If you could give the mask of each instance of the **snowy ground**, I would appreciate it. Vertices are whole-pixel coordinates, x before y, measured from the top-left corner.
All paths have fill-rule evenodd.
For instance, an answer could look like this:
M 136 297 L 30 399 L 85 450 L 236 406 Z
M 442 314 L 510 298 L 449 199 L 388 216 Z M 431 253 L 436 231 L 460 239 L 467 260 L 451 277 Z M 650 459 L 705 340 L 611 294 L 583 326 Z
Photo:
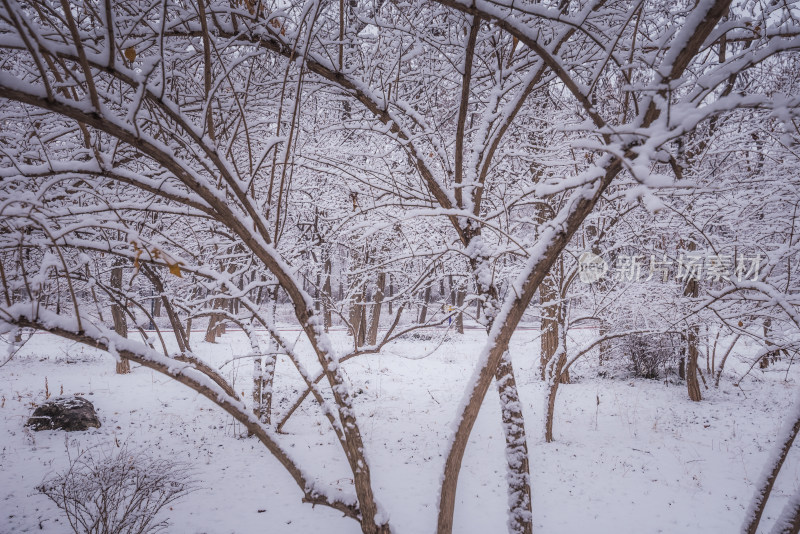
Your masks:
M 575 383 L 560 388 L 553 444 L 542 441 L 543 387 L 535 372 L 538 347 L 533 330 L 517 334 L 511 348 L 528 420 L 535 530 L 543 533 L 608 532 L 736 532 L 781 422 L 792 405 L 799 376 L 794 368 L 752 373 L 738 388 L 731 383 L 747 368 L 743 361 L 732 362 L 720 388 L 703 389 L 704 402 L 689 403 L 684 387 L 658 381 L 597 378 L 596 364 L 587 360 L 573 372 Z M 58 509 L 35 489 L 45 476 L 66 467 L 66 446 L 74 451 L 96 444 L 107 446 L 117 440 L 160 456 L 193 462 L 203 488 L 176 504 L 168 514 L 173 526 L 169 532 L 206 533 L 356 533 L 358 524 L 329 509 L 302 504 L 300 491 L 257 441 L 243 437 L 241 427 L 202 397 L 156 373 L 135 365 L 132 375 L 117 376 L 110 355 L 39 333 L 0 372 L 0 532 L 70 532 Z M 408 340 L 391 346 L 381 354 L 349 361 L 344 368 L 358 394 L 359 421 L 366 436 L 376 491 L 397 533 L 428 533 L 434 531 L 438 485 L 451 421 L 483 338 L 477 330 L 438 345 L 436 340 Z M 459 488 L 455 533 L 505 532 L 504 459 L 496 396 L 490 391 L 467 450 Z M 326 482 L 346 489 L 350 483 L 343 461 L 313 403 L 307 402 L 286 428 L 293 453 Z M 103 427 L 82 433 L 32 432 L 22 427 L 33 406 L 45 399 L 45 378 L 52 395 L 82 393 L 97 407 Z M 762 525 L 766 529 L 800 481 L 800 451 L 794 451 L 785 466 Z M 216 344 L 195 343 L 196 352 L 218 366 L 249 349 L 241 332 L 229 332 Z M 278 363 L 276 410 L 284 412 L 302 384 L 285 360 Z M 248 398 L 251 368 L 248 360 L 236 360 L 221 367 Z M 333 339 L 343 347 L 348 339 L 339 331 Z

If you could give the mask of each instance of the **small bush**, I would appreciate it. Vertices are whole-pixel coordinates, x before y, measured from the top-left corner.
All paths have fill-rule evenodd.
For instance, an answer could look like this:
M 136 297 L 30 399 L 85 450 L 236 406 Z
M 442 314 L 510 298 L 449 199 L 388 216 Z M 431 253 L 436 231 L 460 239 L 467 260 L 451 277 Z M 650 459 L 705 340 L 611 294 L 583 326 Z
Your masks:
M 64 472 L 44 481 L 37 489 L 53 501 L 66 514 L 68 522 L 76 534 L 151 534 L 165 530 L 169 524 L 167 520 L 157 520 L 156 516 L 166 506 L 196 489 L 187 464 L 153 458 L 144 453 L 130 452 L 125 445 L 119 448 L 101 452 L 97 447 L 81 453 L 75 458 L 70 457 L 70 467 Z
M 682 344 L 680 336 L 675 334 L 634 334 L 621 339 L 619 350 L 627 357 L 629 369 L 633 376 L 650 379 L 656 379 L 666 375 L 669 369 L 673 368 L 680 358 Z

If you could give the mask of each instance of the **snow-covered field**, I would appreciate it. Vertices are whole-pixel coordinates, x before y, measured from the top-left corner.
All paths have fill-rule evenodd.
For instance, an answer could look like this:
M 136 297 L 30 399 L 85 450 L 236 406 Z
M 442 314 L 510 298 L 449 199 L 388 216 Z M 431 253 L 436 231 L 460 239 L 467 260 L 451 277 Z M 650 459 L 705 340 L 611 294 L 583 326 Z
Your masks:
M 703 389 L 703 403 L 689 402 L 684 386 L 658 381 L 598 378 L 596 363 L 586 359 L 573 372 L 573 383 L 559 390 L 553 444 L 543 441 L 544 388 L 537 375 L 538 345 L 533 331 L 520 331 L 512 341 L 512 351 L 528 423 L 535 531 L 547 533 L 604 532 L 737 532 L 782 420 L 793 404 L 799 374 L 785 362 L 766 372 L 755 370 L 738 387 L 732 384 L 748 368 L 745 361 L 730 362 L 720 388 Z M 203 533 L 358 533 L 358 524 L 327 508 L 301 504 L 301 494 L 288 475 L 255 439 L 244 437 L 241 426 L 195 392 L 136 364 L 131 375 L 115 375 L 111 356 L 44 334 L 36 334 L 0 373 L 0 532 L 70 532 L 58 508 L 34 489 L 47 476 L 67 466 L 66 448 L 75 451 L 94 445 L 113 447 L 116 441 L 161 457 L 192 462 L 201 488 L 169 509 L 170 532 Z M 474 329 L 439 344 L 438 340 L 407 340 L 390 346 L 380 354 L 364 356 L 343 364 L 357 396 L 359 422 L 366 437 L 377 495 L 398 533 L 434 532 L 439 481 L 451 423 L 484 335 Z M 459 486 L 455 533 L 505 532 L 505 466 L 496 395 L 489 393 L 467 450 Z M 343 459 L 314 403 L 307 401 L 287 426 L 284 438 L 307 471 L 319 474 L 321 480 L 347 491 L 351 482 Z M 45 400 L 45 380 L 51 394 L 82 394 L 94 403 L 103 424 L 100 429 L 68 434 L 57 431 L 32 432 L 22 426 L 36 404 Z M 249 399 L 251 368 L 249 359 L 230 360 L 249 351 L 244 334 L 231 331 L 215 344 L 198 343 L 201 333 L 193 334 L 196 353 L 221 367 L 224 375 L 235 378 L 235 387 Z M 800 462 L 792 451 L 761 525 L 766 530 L 800 480 Z M 302 382 L 287 361 L 278 360 L 275 408 L 280 416 L 299 393 Z M 349 339 L 341 332 L 334 332 L 333 340 L 343 348 Z

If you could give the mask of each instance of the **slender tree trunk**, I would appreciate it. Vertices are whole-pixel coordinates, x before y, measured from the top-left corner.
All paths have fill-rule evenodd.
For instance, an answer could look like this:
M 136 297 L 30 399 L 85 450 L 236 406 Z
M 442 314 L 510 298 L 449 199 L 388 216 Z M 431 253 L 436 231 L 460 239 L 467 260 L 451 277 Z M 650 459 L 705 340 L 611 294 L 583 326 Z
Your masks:
M 381 272 L 377 275 L 376 288 L 373 298 L 374 303 L 372 308 L 372 312 L 370 320 L 370 324 L 366 341 L 367 345 L 375 345 L 377 342 L 377 337 L 382 303 L 384 299 L 384 292 L 386 281 L 386 273 Z
M 607 341 L 603 341 L 598 344 L 599 356 L 599 364 L 602 365 L 606 361 L 610 360 L 609 348 L 609 344 Z M 598 333 L 601 338 L 608 333 L 608 325 L 606 321 L 601 319 L 600 322 Z
M 762 357 L 759 363 L 759 367 L 762 369 L 768 368 L 770 364 L 778 360 L 779 351 L 770 351 Z M 763 333 L 766 346 L 769 347 L 774 346 L 774 343 L 770 340 L 772 319 L 768 317 L 763 320 Z
M 260 421 L 265 422 L 265 415 L 262 409 L 262 398 L 264 375 L 262 355 L 258 353 L 253 360 L 253 388 L 252 392 L 253 410 L 254 414 Z
M 331 310 L 332 292 L 331 283 L 332 263 L 328 253 L 326 253 L 326 258 L 324 264 L 324 270 L 325 280 L 323 286 L 323 317 L 325 332 L 327 333 L 332 325 L 332 315 Z
M 695 325 L 690 327 L 688 334 L 688 348 L 687 357 L 686 376 L 688 393 L 690 400 L 697 402 L 702 399 L 698 376 L 698 347 L 699 327 Z
M 351 301 L 349 315 L 350 329 L 349 333 L 354 337 L 354 345 L 358 348 L 363 346 L 366 338 L 366 328 L 365 305 L 364 301 L 365 299 L 366 287 L 360 287 L 356 289 L 353 300 Z
M 359 321 L 357 341 L 357 346 L 362 347 L 366 344 L 367 322 L 367 289 L 365 284 L 360 295 L 359 308 Z
M 254 362 L 253 405 L 255 415 L 264 423 L 269 424 L 271 420 L 271 408 L 273 397 L 273 387 L 277 357 L 277 346 L 274 340 L 270 335 L 266 349 L 266 353 L 255 358 Z M 274 324 L 277 308 L 278 286 L 268 292 L 270 299 L 267 305 L 266 321 L 270 324 Z
M 451 306 L 456 307 L 456 290 L 454 285 L 452 273 L 448 277 L 449 294 L 448 298 Z
M 428 307 L 430 301 L 431 295 L 431 286 L 429 285 L 424 289 L 423 303 L 420 312 L 418 323 L 421 324 L 425 323 L 427 317 Z
M 320 287 L 322 283 L 322 273 L 317 271 L 316 278 L 316 282 L 314 288 L 314 307 L 315 311 L 319 312 L 321 308 L 321 294 Z
M 553 355 L 556 359 L 554 367 L 552 356 L 548 368 L 548 379 L 549 385 L 546 409 L 545 426 L 545 440 L 548 444 L 554 440 L 553 428 L 554 424 L 555 408 L 555 403 L 559 385 L 564 383 L 568 383 L 568 375 L 565 382 L 564 377 L 569 372 L 566 368 L 567 359 L 566 348 L 566 331 L 562 328 L 557 339 L 557 346 Z
M 119 335 L 127 338 L 128 327 L 124 309 L 121 304 L 114 302 L 111 306 L 111 312 L 113 320 L 115 332 Z M 118 291 L 122 290 L 123 269 L 120 262 L 115 260 L 115 266 L 112 268 L 110 278 L 110 287 Z M 130 372 L 130 363 L 125 357 L 116 362 L 116 374 L 126 374 Z
M 790 450 L 800 429 L 800 406 L 795 406 L 793 410 L 794 420 L 790 422 L 791 426 L 784 428 L 779 447 L 774 454 L 769 457 L 773 459 L 769 471 L 761 481 L 748 510 L 747 518 L 742 530 L 743 534 L 756 534 L 758 526 L 776 480 Z
M 190 351 L 189 339 L 187 331 L 184 328 L 177 313 L 165 293 L 163 283 L 157 272 L 145 264 L 142 268 L 144 273 L 153 285 L 156 292 L 160 297 L 156 299 L 156 303 L 162 305 L 169 320 L 179 349 L 182 353 Z
M 394 288 L 392 276 L 387 274 L 389 282 L 389 299 L 387 303 L 388 305 L 388 314 L 391 315 L 393 314 L 393 306 Z
M 724 368 L 726 362 L 728 357 L 741 336 L 741 334 L 737 334 L 721 360 L 719 368 L 716 375 L 715 382 L 715 387 L 718 387 Z
M 456 329 L 459 334 L 464 334 L 464 316 L 462 311 L 459 311 L 456 317 Z M 457 291 L 456 298 L 456 306 L 460 309 L 462 308 L 466 295 L 466 291 L 462 288 Z
M 686 366 L 685 371 L 689 399 L 698 403 L 702 398 L 698 377 L 699 335 L 699 325 L 694 324 L 689 326 L 687 334 L 687 339 Z M 688 281 L 684 292 L 685 296 L 696 298 L 699 293 L 698 284 L 697 280 L 692 279 Z M 693 243 L 690 243 L 689 250 L 694 250 Z

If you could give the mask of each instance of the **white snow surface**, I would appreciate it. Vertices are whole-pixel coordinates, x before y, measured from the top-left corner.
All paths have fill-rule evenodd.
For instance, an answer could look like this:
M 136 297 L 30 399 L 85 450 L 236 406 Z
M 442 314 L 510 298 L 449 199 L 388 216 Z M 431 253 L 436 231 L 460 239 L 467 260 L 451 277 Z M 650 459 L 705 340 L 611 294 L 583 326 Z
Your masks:
M 538 379 L 536 330 L 518 331 L 510 345 L 528 429 L 535 533 L 682 532 L 726 533 L 738 531 L 762 470 L 796 396 L 798 371 L 787 362 L 766 371 L 756 370 L 736 388 L 733 384 L 748 366 L 745 356 L 758 348 L 744 345 L 737 361 L 730 361 L 719 388 L 703 389 L 703 402 L 689 402 L 684 385 L 637 379 L 598 378 L 598 365 L 590 355 L 573 368 L 574 383 L 559 388 L 553 444 L 543 442 L 544 383 Z M 206 399 L 162 374 L 135 365 L 131 375 L 116 375 L 111 355 L 39 332 L 0 371 L 0 533 L 67 533 L 71 531 L 56 506 L 34 489 L 45 477 L 67 466 L 66 447 L 73 451 L 96 445 L 113 446 L 115 439 L 160 457 L 192 462 L 201 489 L 178 502 L 165 515 L 173 523 L 168 532 L 203 533 L 360 533 L 357 523 L 326 507 L 303 505 L 299 488 L 256 439 L 244 436 L 243 428 Z M 453 335 L 428 357 L 440 340 L 404 340 L 391 345 L 380 354 L 363 356 L 340 364 L 356 395 L 354 402 L 370 459 L 374 486 L 395 533 L 429 533 L 435 531 L 436 503 L 451 421 L 486 338 L 480 330 L 468 330 L 464 336 Z M 497 396 L 495 389 L 488 394 L 467 450 L 459 483 L 454 532 L 468 534 L 506 532 L 506 467 Z M 286 427 L 281 443 L 323 484 L 352 494 L 352 482 L 343 455 L 317 406 L 309 398 Z M 45 378 L 52 396 L 82 394 L 95 405 L 103 427 L 84 432 L 30 431 L 23 426 L 34 405 L 45 400 Z M 767 533 L 800 482 L 800 450 L 790 453 L 760 525 Z M 230 331 L 215 344 L 200 343 L 202 332 L 193 333 L 195 354 L 219 366 L 252 350 L 244 332 Z M 301 391 L 302 382 L 284 355 L 277 360 L 274 408 L 279 418 Z M 247 358 L 223 365 L 223 372 L 249 400 L 252 366 Z M 315 357 L 302 341 L 297 346 L 310 370 L 318 370 Z M 350 343 L 344 332 L 334 331 L 330 340 L 339 353 Z M 299 334 L 286 327 L 287 338 Z

